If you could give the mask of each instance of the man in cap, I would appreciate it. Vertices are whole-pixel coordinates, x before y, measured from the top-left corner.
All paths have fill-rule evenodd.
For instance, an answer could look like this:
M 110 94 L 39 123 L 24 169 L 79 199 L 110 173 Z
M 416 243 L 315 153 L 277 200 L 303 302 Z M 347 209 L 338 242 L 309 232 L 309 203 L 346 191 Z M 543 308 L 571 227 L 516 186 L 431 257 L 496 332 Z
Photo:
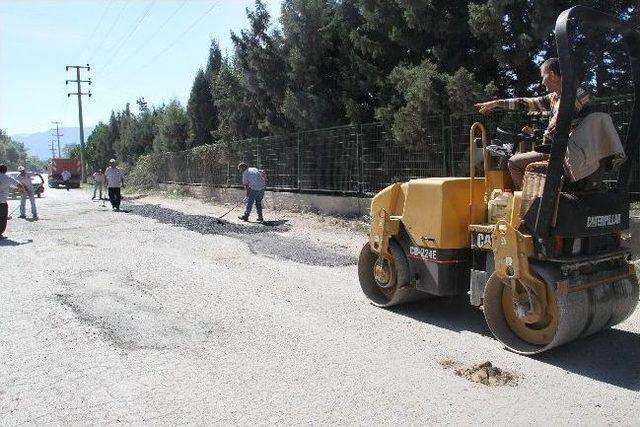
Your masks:
M 551 116 L 548 126 L 544 134 L 544 143 L 551 143 L 554 139 L 559 109 L 559 104 L 562 88 L 562 77 L 558 58 L 549 58 L 540 65 L 541 83 L 550 92 L 543 96 L 530 98 L 515 98 L 492 100 L 475 104 L 481 114 L 488 114 L 494 110 L 501 108 L 511 110 L 542 111 L 551 111 Z M 508 165 L 513 181 L 517 188 L 521 188 L 525 171 L 528 164 L 539 161 L 548 159 L 549 155 L 535 151 L 517 153 L 509 158 Z M 571 124 L 572 129 L 576 128 L 584 116 L 589 113 L 590 93 L 579 87 L 576 93 L 574 109 L 574 118 Z
M 27 172 L 23 166 L 19 166 L 18 170 L 20 173 L 18 176 L 17 180 L 22 188 L 21 198 L 20 203 L 20 213 L 19 218 L 26 218 L 26 199 L 29 198 L 31 207 L 31 213 L 34 221 L 38 219 L 35 200 L 33 192 L 33 188 L 31 180 L 31 174 Z
M 109 167 L 105 171 L 105 176 L 107 183 L 108 193 L 110 202 L 113 210 L 118 211 L 120 210 L 121 194 L 121 188 L 124 184 L 123 176 L 121 172 L 117 166 L 115 158 L 109 161 Z
M 244 214 L 238 218 L 244 221 L 248 221 L 254 203 L 255 201 L 258 222 L 263 222 L 262 202 L 266 185 L 265 172 L 254 167 L 250 167 L 245 163 L 243 162 L 238 165 L 238 170 L 242 175 L 242 184 L 245 186 L 247 198 L 246 197 L 247 202 Z
M 105 176 L 101 169 L 99 169 L 95 172 L 94 172 L 92 176 L 94 180 L 94 188 L 93 193 L 92 200 L 94 200 L 96 196 L 96 191 L 99 190 L 99 200 L 103 200 L 103 188 L 105 181 Z

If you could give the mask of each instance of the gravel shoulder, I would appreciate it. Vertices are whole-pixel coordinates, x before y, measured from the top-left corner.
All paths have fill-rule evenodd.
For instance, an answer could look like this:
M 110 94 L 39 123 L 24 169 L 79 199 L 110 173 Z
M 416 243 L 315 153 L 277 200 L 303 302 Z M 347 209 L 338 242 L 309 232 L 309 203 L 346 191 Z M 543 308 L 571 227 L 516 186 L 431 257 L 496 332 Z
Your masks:
M 241 223 L 234 210 L 219 223 L 213 219 L 232 208 L 188 198 L 166 198 L 156 194 L 127 200 L 122 204 L 130 213 L 117 213 L 90 200 L 85 191 L 48 190 L 38 204 L 41 221 L 10 220 L 6 240 L 0 243 L 0 384 L 0 425 L 175 424 L 219 425 L 314 424 L 362 425 L 451 424 L 460 425 L 607 424 L 636 425 L 640 402 L 640 313 L 613 329 L 536 357 L 523 357 L 506 351 L 490 336 L 481 312 L 462 299 L 439 299 L 385 311 L 370 305 L 359 288 L 355 263 L 366 234 L 359 223 L 291 212 L 265 212 L 266 219 L 278 222 L 273 227 Z M 469 379 L 486 377 L 486 385 Z

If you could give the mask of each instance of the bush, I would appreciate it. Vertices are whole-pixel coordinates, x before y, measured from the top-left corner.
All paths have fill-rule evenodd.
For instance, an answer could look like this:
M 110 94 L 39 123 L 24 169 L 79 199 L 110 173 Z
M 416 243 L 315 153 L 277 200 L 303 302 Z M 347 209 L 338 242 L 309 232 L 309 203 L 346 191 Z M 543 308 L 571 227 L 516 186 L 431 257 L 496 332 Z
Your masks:
M 148 189 L 156 187 L 160 179 L 159 173 L 164 159 L 162 154 L 147 154 L 139 157 L 134 167 L 127 173 L 128 182 L 131 186 L 143 189 Z

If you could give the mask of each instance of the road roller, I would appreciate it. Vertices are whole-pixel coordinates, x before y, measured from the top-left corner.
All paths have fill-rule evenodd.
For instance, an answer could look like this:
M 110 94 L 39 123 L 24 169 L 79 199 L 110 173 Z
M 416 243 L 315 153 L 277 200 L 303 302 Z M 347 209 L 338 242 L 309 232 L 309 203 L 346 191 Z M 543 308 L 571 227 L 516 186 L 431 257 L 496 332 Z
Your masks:
M 629 180 L 633 162 L 629 160 L 616 165 L 613 158 L 601 158 L 594 173 L 576 182 L 570 180 L 564 165 L 573 116 L 577 84 L 573 68 L 574 54 L 569 31 L 576 24 L 620 32 L 627 51 L 636 97 L 640 80 L 640 31 L 612 16 L 579 6 L 564 11 L 556 21 L 555 34 L 563 84 L 553 144 L 538 144 L 538 135 L 498 129 L 498 138 L 510 141 L 521 150 L 546 151 L 549 159 L 527 165 L 521 190 L 510 193 L 504 189 L 514 188 L 504 155 L 489 153 L 487 131 L 481 123 L 474 123 L 470 130 L 470 176 L 414 179 L 389 185 L 372 199 L 369 241 L 362 248 L 358 263 L 359 282 L 364 293 L 376 306 L 388 307 L 427 298 L 468 295 L 471 304 L 481 308 L 489 328 L 504 347 L 520 354 L 536 354 L 621 323 L 633 313 L 638 303 L 639 287 L 629 251 L 621 237 L 629 225 Z M 627 159 L 636 159 L 640 140 L 640 103 L 636 100 L 623 144 Z M 481 145 L 483 174 L 476 177 L 474 154 Z M 496 210 L 496 194 L 506 200 L 506 209 Z

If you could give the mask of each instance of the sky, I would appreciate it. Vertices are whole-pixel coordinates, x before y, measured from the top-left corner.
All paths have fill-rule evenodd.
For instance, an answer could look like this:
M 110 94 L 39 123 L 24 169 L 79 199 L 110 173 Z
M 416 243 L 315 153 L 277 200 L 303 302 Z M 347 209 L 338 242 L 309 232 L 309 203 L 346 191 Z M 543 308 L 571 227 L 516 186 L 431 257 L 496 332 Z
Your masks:
M 76 69 L 64 70 L 67 65 L 90 65 L 90 71 L 81 70 L 81 80 L 91 79 L 91 85 L 83 83 L 82 92 L 91 92 L 92 96 L 82 96 L 83 121 L 85 126 L 94 126 L 100 121 L 107 122 L 112 110 L 122 110 L 129 101 L 133 112 L 137 112 L 136 100 L 143 97 L 148 104 L 159 105 L 176 97 L 185 106 L 198 68 L 205 68 L 212 38 L 218 40 L 223 54 L 233 52 L 230 31 L 238 32 L 248 27 L 245 9 L 254 5 L 254 0 L 60 0 L 0 0 L 0 128 L 10 135 L 47 131 L 52 128 L 52 121 L 60 121 L 64 127 L 79 126 L 77 96 L 68 97 L 67 93 L 77 93 L 76 83 L 65 84 L 65 80 L 76 80 Z M 264 0 L 275 23 L 279 16 L 280 0 Z

